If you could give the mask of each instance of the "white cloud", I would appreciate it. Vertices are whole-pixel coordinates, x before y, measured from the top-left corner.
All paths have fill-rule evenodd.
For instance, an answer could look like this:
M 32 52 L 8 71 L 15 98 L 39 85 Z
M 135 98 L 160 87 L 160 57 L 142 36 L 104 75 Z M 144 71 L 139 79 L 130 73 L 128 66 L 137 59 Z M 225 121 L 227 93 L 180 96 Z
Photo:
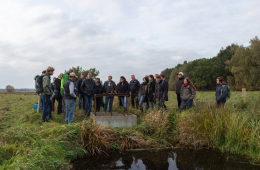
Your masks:
M 173 67 L 185 60 L 189 61 L 204 57 L 209 58 L 217 54 L 220 48 L 235 43 L 248 45 L 249 40 L 255 36 L 259 35 L 260 24 L 257 22 L 260 16 L 259 1 L 208 1 L 204 0 L 194 1 L 147 0 L 141 1 L 123 0 L 99 0 L 95 1 L 89 0 L 66 0 L 57 2 L 51 0 L 41 1 L 37 0 L 31 1 L 8 0 L 1 3 L 0 10 L 0 75 L 6 79 L 0 82 L 0 88 L 4 88 L 8 83 L 17 87 L 34 87 L 33 77 L 50 65 L 56 67 L 55 76 L 72 66 L 81 66 L 85 69 L 96 67 L 100 72 L 100 76 L 103 81 L 111 74 L 117 82 L 122 74 L 129 80 L 132 73 L 140 79 L 145 75 L 159 73 L 167 67 Z
M 173 56 L 172 59 L 176 61 L 179 61 L 183 59 L 183 57 L 181 56 Z

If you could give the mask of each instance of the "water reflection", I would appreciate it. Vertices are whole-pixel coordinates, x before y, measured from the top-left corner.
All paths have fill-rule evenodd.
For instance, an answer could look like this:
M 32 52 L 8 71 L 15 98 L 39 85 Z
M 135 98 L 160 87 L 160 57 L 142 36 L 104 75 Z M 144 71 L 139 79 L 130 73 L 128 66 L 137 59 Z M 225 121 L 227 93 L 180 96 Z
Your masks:
M 246 161 L 236 156 L 229 155 L 225 155 L 219 152 L 210 150 L 199 150 L 179 149 L 174 150 L 148 151 L 127 152 L 123 154 L 115 153 L 112 154 L 108 157 L 103 156 L 101 157 L 90 157 L 79 161 L 73 162 L 74 170 L 90 170 L 94 169 L 99 170 L 163 170 L 259 170 L 260 166 L 251 165 Z

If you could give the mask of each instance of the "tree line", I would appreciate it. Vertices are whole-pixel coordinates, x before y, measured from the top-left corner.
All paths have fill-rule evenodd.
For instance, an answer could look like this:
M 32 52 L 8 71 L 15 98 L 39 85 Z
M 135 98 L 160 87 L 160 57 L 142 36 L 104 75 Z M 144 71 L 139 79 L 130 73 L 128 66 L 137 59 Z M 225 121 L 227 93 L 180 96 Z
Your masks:
M 223 76 L 226 82 L 231 88 L 233 90 L 240 90 L 243 88 L 247 88 L 247 90 L 260 90 L 260 41 L 258 37 L 256 37 L 252 39 L 251 38 L 249 46 L 246 47 L 242 45 L 232 44 L 225 48 L 221 48 L 218 54 L 214 57 L 209 59 L 203 58 L 188 62 L 187 61 L 172 68 L 168 68 L 162 71 L 166 78 L 169 82 L 169 90 L 175 90 L 177 78 L 176 74 L 181 71 L 184 72 L 185 77 L 189 77 L 193 81 L 195 85 L 198 90 L 215 90 L 216 86 L 216 78 L 219 76 Z

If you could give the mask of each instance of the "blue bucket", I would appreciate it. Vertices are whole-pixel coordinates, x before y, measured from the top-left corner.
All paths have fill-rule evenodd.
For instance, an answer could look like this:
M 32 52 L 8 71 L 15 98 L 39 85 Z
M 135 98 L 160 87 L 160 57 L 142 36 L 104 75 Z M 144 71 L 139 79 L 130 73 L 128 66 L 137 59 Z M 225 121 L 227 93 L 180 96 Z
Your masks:
M 34 108 L 36 112 L 37 111 L 38 105 L 39 104 L 34 104 Z

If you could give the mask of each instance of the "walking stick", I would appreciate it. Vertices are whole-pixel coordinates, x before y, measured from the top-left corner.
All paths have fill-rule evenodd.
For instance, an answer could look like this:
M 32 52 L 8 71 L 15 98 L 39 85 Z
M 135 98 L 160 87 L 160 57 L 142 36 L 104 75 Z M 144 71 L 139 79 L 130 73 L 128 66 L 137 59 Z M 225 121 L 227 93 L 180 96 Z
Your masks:
M 41 103 L 40 100 L 40 95 L 38 95 L 38 102 L 37 113 L 39 113 Z

